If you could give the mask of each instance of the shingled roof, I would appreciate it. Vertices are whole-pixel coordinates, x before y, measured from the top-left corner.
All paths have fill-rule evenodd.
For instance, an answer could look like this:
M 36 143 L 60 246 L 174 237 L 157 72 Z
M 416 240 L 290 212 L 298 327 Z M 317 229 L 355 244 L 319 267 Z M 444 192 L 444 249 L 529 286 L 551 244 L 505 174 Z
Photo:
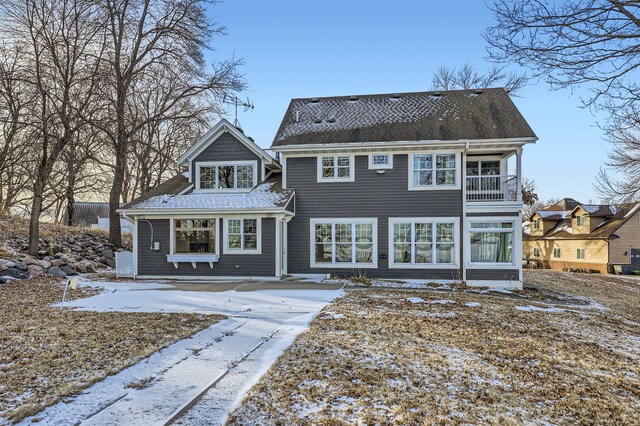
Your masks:
M 516 138 L 536 138 L 535 134 L 514 104 L 507 92 L 502 87 L 489 89 L 366 95 L 292 99 L 273 142 L 273 148 L 295 145 L 399 141 L 441 141 Z
M 187 177 L 183 174 L 179 174 L 146 192 L 139 197 L 122 206 L 121 209 L 130 209 L 153 197 L 164 195 L 169 195 L 171 196 L 176 195 L 186 190 L 190 185 Z

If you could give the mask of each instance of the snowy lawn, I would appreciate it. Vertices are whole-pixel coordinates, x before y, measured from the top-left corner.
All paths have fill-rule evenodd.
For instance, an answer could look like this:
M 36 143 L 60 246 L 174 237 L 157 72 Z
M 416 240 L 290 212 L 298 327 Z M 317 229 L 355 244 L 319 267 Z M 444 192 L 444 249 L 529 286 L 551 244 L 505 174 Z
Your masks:
M 72 311 L 51 306 L 61 300 L 63 288 L 58 279 L 44 277 L 23 281 L 14 281 L 0 286 L 0 299 L 2 303 L 0 314 L 0 414 L 7 419 L 15 421 L 32 414 L 113 374 L 166 346 L 190 335 L 219 321 L 223 316 L 198 314 L 131 313 L 112 312 L 104 313 Z M 69 297 L 76 300 L 97 294 L 99 290 L 88 288 L 81 288 L 69 292 Z
M 324 310 L 264 376 L 230 418 L 232 424 L 512 424 L 640 424 L 640 283 L 625 279 L 596 275 L 567 274 L 543 271 L 525 274 L 526 281 L 544 289 L 525 290 L 521 296 L 459 292 L 381 290 L 351 290 Z M 557 292 L 569 293 L 567 299 L 559 293 L 555 303 L 550 303 L 548 295 Z M 576 297 L 587 303 L 575 303 Z

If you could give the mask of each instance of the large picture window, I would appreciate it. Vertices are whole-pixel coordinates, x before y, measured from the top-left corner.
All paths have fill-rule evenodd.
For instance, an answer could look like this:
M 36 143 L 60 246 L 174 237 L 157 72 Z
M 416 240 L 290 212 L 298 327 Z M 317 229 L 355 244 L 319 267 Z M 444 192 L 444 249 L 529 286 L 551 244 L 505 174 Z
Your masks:
M 225 232 L 225 253 L 251 253 L 255 254 L 260 252 L 261 224 L 260 219 L 236 218 L 226 219 Z
M 322 156 L 318 157 L 318 182 L 327 181 L 354 181 L 353 162 L 353 156 L 349 155 L 336 155 L 334 156 Z
M 434 153 L 422 153 L 420 154 L 412 154 L 409 158 L 410 163 L 409 172 L 409 189 L 427 189 L 450 188 L 459 188 L 459 183 L 457 178 L 458 170 L 458 156 L 454 153 Z
M 470 249 L 471 263 L 482 264 L 515 264 L 514 255 L 514 221 L 492 221 L 471 221 L 469 226 L 470 236 Z
M 257 177 L 257 170 L 255 162 L 228 162 L 224 163 L 198 163 L 197 181 L 198 189 L 203 190 L 250 190 L 256 185 Z
M 390 220 L 390 267 L 422 268 L 437 267 L 449 267 L 457 265 L 458 222 L 449 218 L 395 218 Z
M 311 219 L 311 240 L 312 244 L 311 257 L 311 267 L 323 267 L 327 266 L 338 267 L 354 267 L 375 268 L 377 264 L 376 254 L 377 250 L 377 221 L 373 219 Z
M 174 254 L 216 254 L 216 219 L 177 219 L 174 223 Z

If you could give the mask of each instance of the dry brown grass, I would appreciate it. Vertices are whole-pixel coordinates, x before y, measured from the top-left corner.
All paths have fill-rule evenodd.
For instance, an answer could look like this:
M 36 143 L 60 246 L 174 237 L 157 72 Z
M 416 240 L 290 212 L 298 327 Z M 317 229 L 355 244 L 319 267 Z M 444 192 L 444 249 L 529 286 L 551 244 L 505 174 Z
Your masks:
M 57 279 L 45 277 L 0 285 L 0 298 L 2 305 L 0 312 L 0 411 L 6 418 L 15 421 L 38 412 L 45 407 L 81 390 L 111 374 L 115 373 L 166 346 L 190 335 L 220 320 L 220 316 L 189 314 L 123 313 L 112 312 L 106 313 L 80 312 L 52 307 L 53 303 L 60 302 L 62 295 L 62 287 Z M 69 299 L 90 296 L 98 290 L 81 288 L 69 292 Z
M 517 298 L 459 292 L 352 290 L 321 313 L 252 390 L 230 418 L 232 424 L 526 424 L 640 424 L 640 326 L 637 313 L 639 288 L 635 283 L 621 291 L 609 285 L 610 277 L 592 275 L 577 277 L 550 272 L 536 272 L 525 277 L 538 285 L 592 299 L 590 306 L 562 306 L 560 312 L 520 311 L 515 306 L 532 305 L 550 307 L 534 300 L 535 291 L 524 292 Z M 421 297 L 425 303 L 411 303 L 408 298 Z M 595 280 L 586 286 L 581 279 Z M 454 303 L 438 303 L 443 298 Z

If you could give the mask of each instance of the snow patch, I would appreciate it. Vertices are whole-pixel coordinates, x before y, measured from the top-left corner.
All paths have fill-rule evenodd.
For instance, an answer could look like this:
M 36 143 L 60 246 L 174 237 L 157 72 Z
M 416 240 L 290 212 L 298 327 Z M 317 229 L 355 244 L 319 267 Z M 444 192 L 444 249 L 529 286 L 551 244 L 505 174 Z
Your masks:
M 477 307 L 481 306 L 481 304 L 477 302 L 469 302 L 464 304 L 466 305 L 464 306 L 471 307 Z
M 539 312 L 558 313 L 565 312 L 565 309 L 554 307 L 545 308 L 532 305 L 528 305 L 524 306 L 516 306 L 515 308 L 518 310 L 528 312 L 532 312 L 536 311 Z

